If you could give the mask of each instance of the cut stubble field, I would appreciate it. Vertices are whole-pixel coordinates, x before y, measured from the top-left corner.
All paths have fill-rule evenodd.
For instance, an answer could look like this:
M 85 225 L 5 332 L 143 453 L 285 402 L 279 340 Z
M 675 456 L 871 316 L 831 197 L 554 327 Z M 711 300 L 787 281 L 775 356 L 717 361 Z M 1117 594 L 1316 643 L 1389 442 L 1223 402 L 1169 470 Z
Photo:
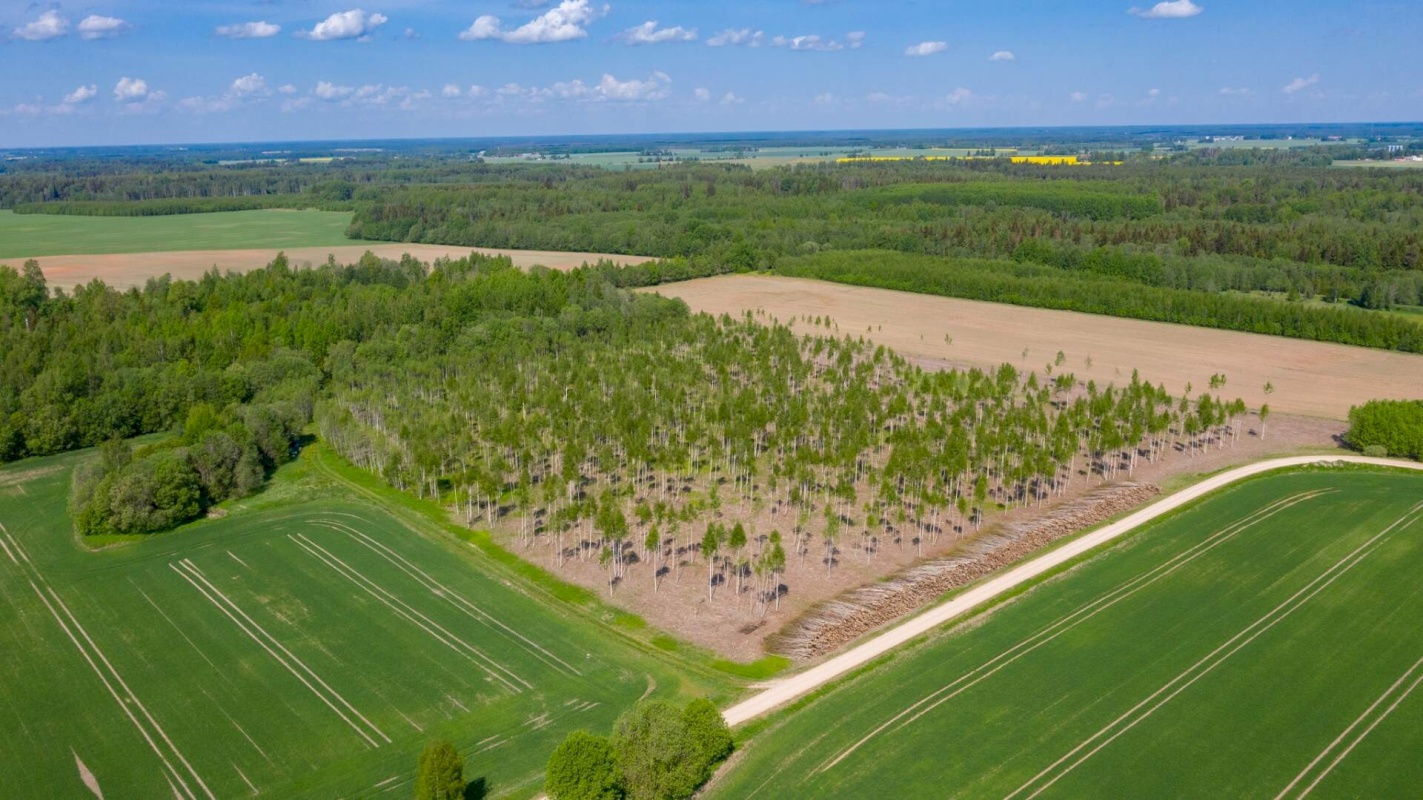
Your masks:
M 990 624 L 960 625 L 831 691 L 760 732 L 709 794 L 714 797 L 993 796 L 1013 798 L 1099 796 L 1404 796 L 1423 779 L 1423 767 L 1415 757 L 1423 737 L 1423 633 L 1413 621 L 1423 614 L 1423 590 L 1414 578 L 1423 555 L 1423 479 L 1413 475 L 1317 468 L 1247 481 L 1138 531 L 1131 539 L 991 611 Z
M 0 646 L 0 768 L 10 797 L 80 796 L 91 779 L 109 796 L 178 797 L 409 795 L 416 755 L 429 739 L 450 738 L 467 757 L 467 771 L 492 796 L 529 796 L 538 792 L 544 760 L 561 738 L 573 728 L 603 729 L 640 695 L 726 690 L 595 630 L 596 623 L 545 603 L 490 568 L 470 547 L 411 529 L 391 515 L 330 485 L 324 499 L 249 510 L 106 551 L 88 552 L 76 542 L 64 510 L 69 468 L 87 453 L 14 465 L 16 480 L 0 487 Z
M 1225 374 L 1229 383 L 1218 393 L 1243 399 L 1254 409 L 1267 402 L 1274 412 L 1344 420 L 1350 407 L 1376 398 L 1409 399 L 1423 398 L 1423 356 L 1278 337 L 924 295 L 780 276 L 732 275 L 664 285 L 648 290 L 685 300 L 693 311 L 737 315 L 760 311 L 783 322 L 818 317 L 834 320 L 837 335 L 865 336 L 927 366 L 995 368 L 1005 362 L 1022 369 L 1042 371 L 1061 351 L 1067 360 L 1056 371 L 1073 373 L 1078 379 L 1126 384 L 1135 369 L 1148 382 L 1163 384 L 1176 395 L 1190 382 L 1196 392 L 1206 391 L 1212 374 Z M 797 321 L 799 330 L 813 330 L 805 321 Z M 1267 396 L 1262 389 L 1272 383 L 1274 393 Z

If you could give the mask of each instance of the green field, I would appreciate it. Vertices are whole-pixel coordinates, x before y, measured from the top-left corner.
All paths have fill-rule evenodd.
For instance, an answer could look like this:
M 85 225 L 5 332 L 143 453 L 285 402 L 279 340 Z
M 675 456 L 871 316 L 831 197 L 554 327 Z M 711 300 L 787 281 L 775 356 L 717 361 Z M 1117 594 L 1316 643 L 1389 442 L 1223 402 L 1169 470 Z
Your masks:
M 467 758 L 466 774 L 488 797 L 529 796 L 539 792 L 543 765 L 556 743 L 572 728 L 608 730 L 617 715 L 647 693 L 677 699 L 703 694 L 723 701 L 733 689 L 730 679 L 656 650 L 600 619 L 596 606 L 556 600 L 557 584 L 535 581 L 420 518 L 409 499 L 379 506 L 380 489 L 363 485 L 317 446 L 281 471 L 265 493 L 229 509 L 229 516 L 197 523 L 174 532 L 91 552 L 76 541 L 64 511 L 71 467 L 90 453 L 19 462 L 0 470 L 0 766 L 6 797 L 86 797 L 77 762 L 83 761 L 108 797 L 409 796 L 418 752 L 433 737 L 449 738 Z
M 145 217 L 94 217 L 63 215 L 20 215 L 0 210 L 0 260 L 53 255 L 75 255 L 194 250 L 319 247 L 353 244 L 344 234 L 352 216 L 346 212 L 265 210 Z
M 1423 501 L 1423 479 L 1410 475 L 1321 470 L 1264 477 L 1235 487 L 1149 527 L 1113 549 L 994 610 L 989 621 L 942 634 L 775 720 L 753 736 L 739 763 L 715 785 L 714 797 L 1258 797 L 1414 797 L 1423 781 L 1423 670 Z

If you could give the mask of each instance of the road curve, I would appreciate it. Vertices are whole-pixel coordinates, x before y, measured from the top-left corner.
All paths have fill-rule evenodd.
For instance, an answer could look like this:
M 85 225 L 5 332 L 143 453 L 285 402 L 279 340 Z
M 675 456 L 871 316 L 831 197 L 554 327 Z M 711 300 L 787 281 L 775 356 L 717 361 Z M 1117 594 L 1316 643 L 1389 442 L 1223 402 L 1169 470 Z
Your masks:
M 1223 472 L 1160 500 L 1116 522 L 1103 527 L 987 580 L 936 607 L 806 671 L 769 684 L 763 691 L 725 710 L 722 714 L 729 725 L 738 725 L 795 700 L 862 665 L 945 623 L 962 616 L 985 603 L 1091 550 L 1121 537 L 1138 527 L 1216 490 L 1252 476 L 1278 469 L 1322 463 L 1349 463 L 1423 470 L 1423 463 L 1357 456 L 1323 455 L 1272 459 Z

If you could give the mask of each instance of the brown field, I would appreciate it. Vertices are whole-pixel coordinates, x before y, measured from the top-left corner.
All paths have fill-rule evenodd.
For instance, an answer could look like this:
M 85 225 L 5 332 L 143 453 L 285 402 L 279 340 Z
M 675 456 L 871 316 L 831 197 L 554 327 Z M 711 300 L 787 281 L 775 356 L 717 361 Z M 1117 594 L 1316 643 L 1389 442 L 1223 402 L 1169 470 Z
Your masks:
M 141 287 L 150 278 L 168 274 L 180 279 L 196 279 L 215 266 L 223 271 L 244 272 L 265 267 L 277 253 L 271 249 L 245 249 L 241 250 L 207 250 L 94 255 L 62 255 L 37 258 L 51 287 L 70 288 L 98 279 L 115 288 Z M 621 263 L 641 263 L 652 259 L 636 256 L 592 253 L 512 250 L 401 243 L 372 243 L 334 247 L 290 248 L 284 251 L 294 267 L 322 265 L 331 254 L 340 263 L 354 263 L 368 250 L 383 258 L 396 259 L 408 253 L 425 262 L 444 257 L 458 258 L 474 252 L 490 255 L 501 254 L 510 256 L 518 267 L 541 265 L 554 269 L 570 269 L 603 259 Z M 26 259 L 6 259 L 17 266 Z
M 1082 380 L 1124 383 L 1136 368 L 1144 378 L 1178 395 L 1189 381 L 1197 392 L 1207 388 L 1211 374 L 1223 373 L 1229 380 L 1221 395 L 1242 398 L 1253 408 L 1267 402 L 1275 412 L 1344 420 L 1350 407 L 1373 398 L 1423 399 L 1423 356 L 1261 335 L 964 300 L 792 278 L 738 274 L 656 287 L 661 294 L 682 299 L 695 311 L 739 315 L 747 311 L 763 312 L 784 322 L 805 316 L 830 316 L 841 335 L 864 335 L 928 366 L 996 366 L 1005 362 L 1040 372 L 1061 351 L 1067 359 L 1059 371 L 1069 371 Z M 1262 389 L 1268 381 L 1276 390 L 1267 398 Z M 802 319 L 797 327 L 810 330 Z

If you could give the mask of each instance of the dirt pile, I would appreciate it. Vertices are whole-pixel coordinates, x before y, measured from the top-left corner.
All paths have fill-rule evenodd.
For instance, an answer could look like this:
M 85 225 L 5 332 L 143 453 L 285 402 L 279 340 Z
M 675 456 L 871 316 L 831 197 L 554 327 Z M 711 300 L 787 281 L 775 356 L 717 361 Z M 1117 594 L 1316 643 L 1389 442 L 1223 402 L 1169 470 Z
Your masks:
M 829 653 L 872 630 L 918 610 L 947 591 L 964 586 L 1017 561 L 1052 542 L 1098 524 L 1121 513 L 1137 507 L 1161 492 L 1156 485 L 1141 483 L 1126 483 L 1103 488 L 1057 508 L 1044 517 L 1014 523 L 974 540 L 959 554 L 917 565 L 885 581 L 866 585 L 818 606 L 788 626 L 768 645 L 775 651 L 796 659 L 810 659 Z

